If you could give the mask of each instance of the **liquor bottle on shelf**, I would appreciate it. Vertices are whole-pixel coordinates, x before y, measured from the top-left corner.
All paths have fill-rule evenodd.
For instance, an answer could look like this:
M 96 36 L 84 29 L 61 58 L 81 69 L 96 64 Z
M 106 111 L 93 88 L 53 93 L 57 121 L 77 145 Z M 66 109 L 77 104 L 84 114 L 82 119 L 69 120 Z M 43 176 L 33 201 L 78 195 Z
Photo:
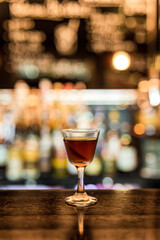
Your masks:
M 58 177 L 62 178 L 67 176 L 67 162 L 65 149 L 62 137 L 62 134 L 60 129 L 55 129 L 52 133 L 52 142 L 53 146 L 52 155 L 52 163 L 53 173 L 53 177 Z
M 102 135 L 103 142 L 102 147 L 101 154 L 103 161 L 104 174 L 111 175 L 115 175 L 117 172 L 116 163 L 117 159 L 120 149 L 119 129 L 120 123 L 120 113 L 116 107 L 114 106 L 109 106 L 107 110 L 106 108 L 105 115 L 106 126 L 103 132 L 104 132 L 103 137 Z
M 25 122 L 26 128 L 24 136 L 23 156 L 24 166 L 24 178 L 27 179 L 33 179 L 33 180 L 38 178 L 40 173 L 39 170 L 39 140 L 40 124 L 39 107 L 40 105 L 38 100 L 38 96 L 36 90 L 35 92 L 33 91 L 31 95 L 28 97 L 26 107 L 24 112 L 25 118 Z
M 135 172 L 138 168 L 138 152 L 136 146 L 136 142 L 134 136 L 131 135 L 132 127 L 131 123 L 125 121 L 121 123 L 120 143 L 121 145 L 118 157 L 117 158 L 116 167 L 117 165 L 117 171 L 121 173 L 128 173 Z
M 15 134 L 15 129 L 13 113 L 11 107 L 12 106 L 6 105 L 8 106 L 3 105 L 5 106 L 1 106 L 0 117 L 0 178 L 2 179 L 6 178 L 6 175 L 8 167 L 8 149 L 9 147 L 13 142 Z
M 105 136 L 102 149 L 101 154 L 103 161 L 104 174 L 115 175 L 117 171 L 116 164 L 117 159 L 119 154 L 120 148 L 120 143 L 119 136 L 116 130 L 110 130 L 106 132 L 106 136 Z
M 159 137 L 160 131 L 159 118 L 160 114 L 159 107 L 155 107 L 151 106 L 148 101 L 148 104 L 143 107 L 143 105 L 140 105 L 140 109 L 137 114 L 136 122 L 134 128 L 134 133 L 137 138 L 140 139 L 139 143 L 140 141 L 139 147 L 141 159 L 140 170 L 140 176 L 143 178 L 155 178 L 159 179 L 160 177 L 160 170 L 159 149 L 159 142 L 160 144 Z
M 144 178 L 159 179 L 160 177 L 160 163 L 159 156 L 160 152 L 159 148 L 160 140 L 157 138 L 148 138 L 142 140 L 141 148 L 142 162 L 140 172 L 140 176 Z
M 8 158 L 7 165 L 6 176 L 8 180 L 13 181 L 17 181 L 22 179 L 23 173 L 23 163 L 22 154 L 23 140 L 20 135 L 16 134 L 14 142 L 8 149 Z
M 99 176 L 102 174 L 103 170 L 103 162 L 102 158 L 101 153 L 103 147 L 104 139 L 104 135 L 106 130 L 105 115 L 105 111 L 103 106 L 95 106 L 94 108 L 94 112 L 90 106 L 90 110 L 88 116 L 88 117 L 90 120 L 90 127 L 94 128 L 98 128 L 100 131 L 99 138 L 97 144 L 94 158 L 91 164 L 86 167 L 86 172 L 85 170 L 86 175 L 95 176 Z
M 0 143 L 0 180 L 4 180 L 6 176 L 6 170 L 7 162 L 8 154 L 8 150 L 6 145 L 2 140 Z
M 13 143 L 15 135 L 15 126 L 13 113 L 11 109 L 6 109 L 6 110 L 3 115 L 2 126 L 3 124 L 3 137 L 6 144 L 9 145 Z
M 40 147 L 40 154 L 39 161 L 40 173 L 42 178 L 45 177 L 49 176 L 51 172 L 51 159 L 52 143 L 52 139 L 50 134 L 50 130 L 48 126 L 44 125 L 42 127 L 41 125 L 40 138 L 40 143 L 39 141 Z
M 133 145 L 133 141 L 131 135 L 127 133 L 126 133 L 122 135 L 120 139 L 121 143 L 121 147 L 117 160 L 116 164 L 118 172 L 128 173 L 133 172 L 137 169 L 138 165 L 138 159 L 137 150 L 135 146 Z
M 28 127 L 26 131 L 24 144 L 23 151 L 24 170 L 24 174 L 23 175 L 25 179 L 37 179 L 39 176 L 39 138 L 37 130 L 34 126 L 35 125 L 32 125 Z

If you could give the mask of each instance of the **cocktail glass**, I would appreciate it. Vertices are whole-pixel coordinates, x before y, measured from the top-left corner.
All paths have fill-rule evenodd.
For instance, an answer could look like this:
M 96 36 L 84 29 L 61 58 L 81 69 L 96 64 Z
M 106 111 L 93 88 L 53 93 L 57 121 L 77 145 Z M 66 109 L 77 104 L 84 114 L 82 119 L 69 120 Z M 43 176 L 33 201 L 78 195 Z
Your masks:
M 78 183 L 77 192 L 72 196 L 70 196 L 65 199 L 66 203 L 73 206 L 82 207 L 93 205 L 97 202 L 97 198 L 88 195 L 85 191 L 84 184 L 84 173 L 85 167 L 91 163 L 93 159 L 99 134 L 99 130 L 97 129 L 63 129 L 62 132 L 65 146 L 68 160 L 77 168 L 78 176 Z

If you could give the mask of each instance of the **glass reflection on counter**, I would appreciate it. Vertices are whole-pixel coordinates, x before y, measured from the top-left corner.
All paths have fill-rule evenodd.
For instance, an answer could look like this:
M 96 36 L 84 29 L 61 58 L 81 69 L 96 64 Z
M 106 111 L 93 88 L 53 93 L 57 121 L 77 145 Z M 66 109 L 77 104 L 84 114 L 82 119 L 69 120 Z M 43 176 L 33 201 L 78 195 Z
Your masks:
M 76 231 L 73 231 L 73 236 L 72 234 L 70 238 L 69 238 L 70 240 L 74 239 L 75 240 L 82 240 L 86 239 L 86 240 L 88 239 L 89 240 L 91 236 L 89 234 L 89 229 L 87 228 L 85 228 L 85 223 L 84 218 L 85 220 L 85 214 L 88 208 L 89 207 L 74 207 L 70 206 L 70 208 L 73 208 L 75 213 L 77 217 Z M 94 207 L 93 205 L 92 207 Z

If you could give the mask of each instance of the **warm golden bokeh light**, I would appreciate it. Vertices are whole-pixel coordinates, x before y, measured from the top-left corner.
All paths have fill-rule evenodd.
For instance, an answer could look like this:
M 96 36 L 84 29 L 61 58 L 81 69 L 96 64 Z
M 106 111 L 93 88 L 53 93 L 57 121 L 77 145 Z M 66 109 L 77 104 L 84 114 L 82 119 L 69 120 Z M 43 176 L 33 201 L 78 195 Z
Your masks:
M 134 132 L 138 135 L 143 135 L 145 132 L 145 125 L 141 123 L 137 123 L 134 127 Z
M 156 79 L 150 79 L 149 84 L 149 100 L 151 105 L 154 106 L 158 106 L 160 103 L 160 80 L 155 78 Z
M 126 70 L 130 67 L 131 61 L 130 55 L 126 52 L 122 51 L 118 51 L 120 52 L 117 52 L 113 54 L 112 63 L 115 69 L 118 70 L 122 70 L 120 71 Z
M 141 81 L 140 81 L 138 85 L 138 90 L 139 88 L 140 92 L 148 92 L 149 90 L 149 81 L 145 80 Z
M 150 88 L 155 87 L 159 88 L 160 84 L 160 79 L 154 78 L 152 79 L 150 79 L 149 84 L 149 86 Z
M 132 140 L 132 138 L 130 134 L 125 133 L 124 135 L 123 133 L 120 139 L 121 144 L 124 146 L 126 146 L 130 144 Z

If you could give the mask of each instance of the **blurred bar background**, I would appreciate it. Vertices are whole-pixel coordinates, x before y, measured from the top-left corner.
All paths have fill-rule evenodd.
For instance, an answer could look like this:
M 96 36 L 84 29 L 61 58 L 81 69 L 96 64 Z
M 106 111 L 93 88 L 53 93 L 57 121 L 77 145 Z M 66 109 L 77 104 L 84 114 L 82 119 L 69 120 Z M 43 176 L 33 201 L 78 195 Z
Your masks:
M 74 188 L 77 181 L 76 168 L 67 162 L 61 131 L 62 128 L 90 128 L 98 127 L 101 131 L 94 160 L 86 169 L 85 178 L 86 188 L 93 189 L 140 188 L 159 188 L 160 184 L 160 66 L 160 41 L 159 37 L 160 31 L 159 11 L 160 5 L 159 0 L 31 0 L 0 0 L 0 153 L 0 189 L 47 188 Z

